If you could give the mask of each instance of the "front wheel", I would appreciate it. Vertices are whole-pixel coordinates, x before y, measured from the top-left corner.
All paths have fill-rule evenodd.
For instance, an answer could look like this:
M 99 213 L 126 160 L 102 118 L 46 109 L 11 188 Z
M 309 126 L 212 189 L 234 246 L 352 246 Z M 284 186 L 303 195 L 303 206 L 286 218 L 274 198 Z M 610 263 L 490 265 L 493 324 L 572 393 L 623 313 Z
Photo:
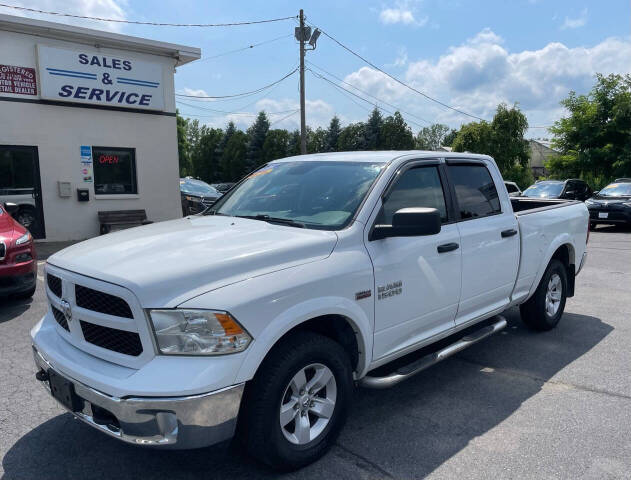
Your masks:
M 309 332 L 298 332 L 282 340 L 264 361 L 245 393 L 243 406 L 239 421 L 238 434 L 250 454 L 256 458 L 279 470 L 294 470 L 315 461 L 326 453 L 337 437 L 345 421 L 353 390 L 352 373 L 349 356 L 339 344 L 327 337 Z
M 521 317 L 525 324 L 534 329 L 542 331 L 550 330 L 556 327 L 563 313 L 567 296 L 567 271 L 564 264 L 556 259 L 552 259 L 547 268 L 533 296 L 526 302 L 520 306 Z

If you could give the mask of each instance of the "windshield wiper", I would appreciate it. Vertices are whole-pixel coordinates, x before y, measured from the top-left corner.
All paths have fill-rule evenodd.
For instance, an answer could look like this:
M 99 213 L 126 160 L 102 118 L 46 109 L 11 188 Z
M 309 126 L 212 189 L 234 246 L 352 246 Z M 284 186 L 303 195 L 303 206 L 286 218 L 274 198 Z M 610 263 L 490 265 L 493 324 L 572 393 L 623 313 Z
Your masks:
M 240 218 L 245 218 L 265 221 L 271 223 L 276 223 L 280 224 L 287 225 L 299 228 L 305 228 L 305 224 L 300 222 L 285 218 L 276 217 L 272 217 L 266 214 L 259 214 L 255 215 L 236 215 Z

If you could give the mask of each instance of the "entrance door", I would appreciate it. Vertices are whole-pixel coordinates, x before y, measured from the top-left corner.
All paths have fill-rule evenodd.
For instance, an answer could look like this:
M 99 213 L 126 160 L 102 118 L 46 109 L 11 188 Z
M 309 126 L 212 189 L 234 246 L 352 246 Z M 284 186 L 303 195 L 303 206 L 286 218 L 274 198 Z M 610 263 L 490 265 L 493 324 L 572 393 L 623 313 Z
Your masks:
M 45 238 L 45 227 L 43 214 L 38 155 L 37 147 L 25 146 L 10 146 L 0 145 L 0 203 L 8 202 L 17 204 L 19 208 L 14 217 L 31 232 L 34 238 Z
M 395 212 L 402 208 L 415 207 L 437 208 L 441 215 L 442 230 L 436 235 L 405 237 L 395 237 L 367 242 L 367 248 L 373 263 L 375 280 L 375 328 L 373 354 L 375 359 L 383 358 L 420 342 L 432 336 L 453 328 L 460 295 L 461 265 L 460 238 L 457 225 L 453 221 L 446 181 L 437 160 L 415 162 L 399 174 L 397 180 L 385 195 L 381 209 L 374 224 L 390 225 Z

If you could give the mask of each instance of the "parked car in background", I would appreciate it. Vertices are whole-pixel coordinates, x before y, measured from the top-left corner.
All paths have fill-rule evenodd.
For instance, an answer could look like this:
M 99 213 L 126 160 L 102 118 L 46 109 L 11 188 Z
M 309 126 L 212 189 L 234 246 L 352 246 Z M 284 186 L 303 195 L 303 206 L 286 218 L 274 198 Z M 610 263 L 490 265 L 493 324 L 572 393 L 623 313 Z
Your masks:
M 202 212 L 212 205 L 218 199 L 223 195 L 220 192 L 210 185 L 205 182 L 190 177 L 180 178 L 180 186 L 183 216 L 198 214 Z
M 20 210 L 16 204 L 8 203 L 0 206 L 0 298 L 10 296 L 21 298 L 28 298 L 34 294 L 36 287 L 37 264 L 33 238 L 27 229 L 13 218 L 9 212 L 15 214 Z
M 0 205 L 3 205 L 5 202 L 17 205 L 18 210 L 13 214 L 13 218 L 28 229 L 32 229 L 37 221 L 36 204 L 33 188 L 12 188 L 8 189 L 0 189 Z
M 567 199 L 584 201 L 592 196 L 592 191 L 588 184 L 582 180 L 578 179 L 570 179 L 566 180 L 549 180 L 539 181 L 532 185 L 522 192 L 522 196 L 538 198 Z
M 621 178 L 610 184 L 598 192 L 595 192 L 594 196 L 585 202 L 590 214 L 590 225 L 592 228 L 599 224 L 624 224 L 631 225 L 631 179 L 625 178 Z
M 222 183 L 216 183 L 210 184 L 211 186 L 221 193 L 224 194 L 232 188 L 236 183 L 234 182 L 224 182 Z
M 518 185 L 514 182 L 508 181 L 504 181 L 507 190 L 510 197 L 518 197 L 522 195 L 522 192 Z

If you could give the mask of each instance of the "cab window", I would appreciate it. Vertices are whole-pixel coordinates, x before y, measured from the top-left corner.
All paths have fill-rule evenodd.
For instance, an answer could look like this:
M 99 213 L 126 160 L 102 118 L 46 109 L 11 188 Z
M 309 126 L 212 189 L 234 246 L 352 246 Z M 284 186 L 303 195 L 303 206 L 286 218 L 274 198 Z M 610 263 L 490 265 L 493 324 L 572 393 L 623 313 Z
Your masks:
M 486 166 L 477 164 L 465 165 L 456 165 L 448 165 L 450 181 L 453 183 L 461 219 L 464 220 L 483 217 L 501 213 L 500 203 L 498 193 L 492 178 Z
M 419 207 L 436 208 L 440 214 L 442 223 L 448 222 L 446 205 L 443 188 L 437 166 L 411 168 L 403 173 L 389 193 L 376 220 L 376 224 L 383 225 L 391 225 L 394 213 L 403 208 L 412 208 Z

